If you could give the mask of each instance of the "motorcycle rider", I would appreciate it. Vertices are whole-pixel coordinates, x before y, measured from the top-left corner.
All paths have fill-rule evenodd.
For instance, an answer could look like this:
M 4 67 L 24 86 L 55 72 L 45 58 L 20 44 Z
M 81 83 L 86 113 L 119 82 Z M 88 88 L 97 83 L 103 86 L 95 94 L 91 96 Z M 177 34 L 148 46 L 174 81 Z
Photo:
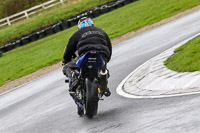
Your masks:
M 64 75 L 66 75 L 70 80 L 72 84 L 71 85 L 69 89 L 69 93 L 74 93 L 76 89 L 78 82 L 75 72 L 75 70 L 77 67 L 75 63 L 77 55 L 80 56 L 90 50 L 96 50 L 100 52 L 105 61 L 105 65 L 103 68 L 103 74 L 99 76 L 99 81 L 105 96 L 109 96 L 112 94 L 107 86 L 108 81 L 107 80 L 109 77 L 109 73 L 106 64 L 110 61 L 112 53 L 112 45 L 110 40 L 107 34 L 101 29 L 97 27 L 95 27 L 93 22 L 91 18 L 84 17 L 79 20 L 78 25 L 78 31 L 73 34 L 69 40 L 67 46 L 66 44 L 65 50 L 63 56 L 63 66 L 64 64 L 63 71 Z

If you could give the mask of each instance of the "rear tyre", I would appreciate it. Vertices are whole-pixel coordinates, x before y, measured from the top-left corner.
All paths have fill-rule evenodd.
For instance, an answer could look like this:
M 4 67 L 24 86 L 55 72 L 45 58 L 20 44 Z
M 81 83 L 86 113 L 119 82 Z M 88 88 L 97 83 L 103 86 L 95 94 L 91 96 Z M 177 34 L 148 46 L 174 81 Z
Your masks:
M 99 101 L 98 94 L 98 89 L 97 80 L 95 78 L 91 79 L 86 78 L 85 81 L 86 92 L 85 105 L 85 113 L 87 117 L 91 118 L 95 115 L 97 114 L 98 106 L 98 99 Z

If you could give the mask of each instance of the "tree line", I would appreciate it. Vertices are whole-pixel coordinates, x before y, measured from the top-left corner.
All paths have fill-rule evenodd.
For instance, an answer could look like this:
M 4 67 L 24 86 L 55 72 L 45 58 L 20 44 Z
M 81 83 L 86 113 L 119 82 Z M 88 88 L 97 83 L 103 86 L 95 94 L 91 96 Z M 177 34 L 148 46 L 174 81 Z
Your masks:
M 4 18 L 17 13 L 23 11 L 36 5 L 38 5 L 44 2 L 48 1 L 50 0 L 0 0 L 0 18 Z

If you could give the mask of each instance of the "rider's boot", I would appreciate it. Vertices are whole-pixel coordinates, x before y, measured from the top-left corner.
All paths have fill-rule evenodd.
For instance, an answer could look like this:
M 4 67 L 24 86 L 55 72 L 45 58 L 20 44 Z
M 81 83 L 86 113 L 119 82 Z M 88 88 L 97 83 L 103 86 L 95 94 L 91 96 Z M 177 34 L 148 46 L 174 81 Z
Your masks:
M 103 91 L 104 91 L 104 95 L 107 97 L 111 95 L 111 93 L 108 87 L 107 88 L 108 80 L 107 79 L 109 78 L 109 74 L 107 70 L 103 71 L 101 71 L 99 76 L 99 80 L 100 86 L 101 86 Z
M 105 96 L 107 97 L 111 95 L 111 93 L 109 89 L 108 87 L 104 93 Z
M 65 74 L 67 78 L 68 76 L 68 81 L 67 82 L 71 81 L 70 82 L 71 84 L 69 88 L 69 92 L 70 94 L 74 94 L 75 93 L 78 82 L 78 79 L 74 70 L 72 70 L 69 66 L 65 65 L 65 67 L 63 69 L 64 76 Z
M 72 73 L 70 77 L 69 76 L 71 83 L 69 90 L 69 93 L 75 93 L 76 89 L 77 88 L 79 84 L 78 79 L 76 76 L 74 71 L 72 71 Z

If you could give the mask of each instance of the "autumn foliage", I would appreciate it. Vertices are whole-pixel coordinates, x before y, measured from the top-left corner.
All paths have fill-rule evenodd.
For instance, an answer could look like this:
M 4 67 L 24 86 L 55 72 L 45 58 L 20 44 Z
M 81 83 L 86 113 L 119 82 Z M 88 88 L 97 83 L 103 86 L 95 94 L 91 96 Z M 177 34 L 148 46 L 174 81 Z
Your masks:
M 19 12 L 23 11 L 36 5 L 40 4 L 44 2 L 48 1 L 50 0 L 0 0 L 0 18 L 8 17 L 9 16 Z

